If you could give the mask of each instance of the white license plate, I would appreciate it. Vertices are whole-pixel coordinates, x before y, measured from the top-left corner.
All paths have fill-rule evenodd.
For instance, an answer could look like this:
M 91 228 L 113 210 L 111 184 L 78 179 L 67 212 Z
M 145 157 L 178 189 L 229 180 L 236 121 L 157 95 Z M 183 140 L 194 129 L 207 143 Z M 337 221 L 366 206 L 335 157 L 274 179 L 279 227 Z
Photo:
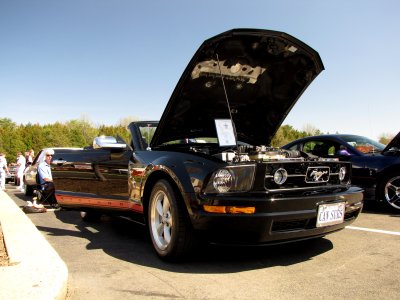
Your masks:
M 319 227 L 327 226 L 341 223 L 344 221 L 345 209 L 345 205 L 344 201 L 339 203 L 325 204 L 319 206 L 318 209 L 317 222 L 316 226 Z

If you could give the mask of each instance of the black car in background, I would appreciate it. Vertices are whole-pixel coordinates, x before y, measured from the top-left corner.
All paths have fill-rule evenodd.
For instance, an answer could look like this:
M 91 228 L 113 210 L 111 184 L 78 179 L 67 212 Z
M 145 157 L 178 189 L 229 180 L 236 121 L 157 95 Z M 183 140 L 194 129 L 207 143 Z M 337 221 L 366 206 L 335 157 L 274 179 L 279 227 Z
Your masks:
M 334 134 L 328 135 L 312 136 L 296 140 L 289 143 L 283 147 L 284 149 L 301 151 L 321 157 L 330 158 L 337 158 L 343 161 L 348 161 L 352 163 L 352 183 L 361 187 L 365 190 L 365 200 L 376 200 L 382 202 L 391 209 L 400 212 L 400 131 L 395 138 L 386 146 L 368 138 L 363 136 L 347 134 Z

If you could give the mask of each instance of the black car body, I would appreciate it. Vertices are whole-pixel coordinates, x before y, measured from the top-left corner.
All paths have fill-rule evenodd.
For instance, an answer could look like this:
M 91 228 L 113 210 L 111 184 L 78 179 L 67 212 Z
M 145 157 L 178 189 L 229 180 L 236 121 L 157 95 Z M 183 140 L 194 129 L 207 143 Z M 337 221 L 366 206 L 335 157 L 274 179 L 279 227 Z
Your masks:
M 39 164 L 43 162 L 45 158 L 46 151 L 51 149 L 54 151 L 53 160 L 53 165 L 62 164 L 62 163 L 66 154 L 69 158 L 71 153 L 78 150 L 82 150 L 82 148 L 68 147 L 54 147 L 52 148 L 47 148 L 41 149 L 37 155 L 34 159 L 32 163 L 25 168 L 23 176 L 24 184 L 24 191 L 25 195 L 32 195 L 35 187 L 38 183 L 37 171 Z
M 343 228 L 355 220 L 362 209 L 362 189 L 350 186 L 351 167 L 349 163 L 309 157 L 298 152 L 267 147 L 279 126 L 305 89 L 324 68 L 317 52 L 292 36 L 276 31 L 246 29 L 236 29 L 224 33 L 205 41 L 193 57 L 178 83 L 159 122 L 135 122 L 130 124 L 131 141 L 127 142 L 110 137 L 96 137 L 93 147 L 64 156 L 63 162 L 53 160 L 53 175 L 58 203 L 63 207 L 82 211 L 85 219 L 97 218 L 101 213 L 127 215 L 137 221 L 148 225 L 154 248 L 159 256 L 166 259 L 178 258 L 187 253 L 200 238 L 219 243 L 240 244 L 271 244 L 320 237 Z
M 352 163 L 352 183 L 361 187 L 365 190 L 365 200 L 374 200 L 382 202 L 391 209 L 400 212 L 400 132 L 396 137 L 386 146 L 366 137 L 348 134 L 334 134 L 328 135 L 312 136 L 297 140 L 289 143 L 282 147 L 285 149 L 302 151 L 326 158 L 337 158 L 343 161 L 348 161 Z

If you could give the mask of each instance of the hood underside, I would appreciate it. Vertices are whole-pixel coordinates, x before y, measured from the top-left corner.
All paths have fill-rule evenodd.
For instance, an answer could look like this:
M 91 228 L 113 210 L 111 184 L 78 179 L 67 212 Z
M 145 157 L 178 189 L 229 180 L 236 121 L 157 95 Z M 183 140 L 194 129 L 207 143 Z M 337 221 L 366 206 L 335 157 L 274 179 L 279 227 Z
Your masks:
M 400 132 L 398 132 L 398 133 L 388 144 L 382 152 L 384 153 L 391 150 L 395 148 L 400 149 Z
M 287 34 L 280 32 L 266 30 L 246 29 L 234 29 L 216 36 L 205 41 L 200 47 L 185 70 L 178 83 L 161 118 L 151 144 L 155 146 L 171 141 L 187 138 L 205 137 L 216 138 L 215 119 L 232 119 L 238 140 L 253 145 L 269 145 L 272 138 L 287 115 L 300 96 L 312 81 L 323 69 L 323 64 L 317 52 L 302 42 Z

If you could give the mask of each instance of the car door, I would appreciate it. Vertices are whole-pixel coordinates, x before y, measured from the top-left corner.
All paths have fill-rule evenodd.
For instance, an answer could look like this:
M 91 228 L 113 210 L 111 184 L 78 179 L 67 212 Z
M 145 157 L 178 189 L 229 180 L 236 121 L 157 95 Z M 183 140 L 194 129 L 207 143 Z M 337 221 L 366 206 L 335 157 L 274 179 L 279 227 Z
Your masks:
M 97 195 L 110 199 L 128 200 L 129 192 L 128 179 L 129 181 L 128 171 L 129 161 L 132 155 L 132 151 L 130 150 L 119 151 L 111 150 L 100 150 L 106 152 L 105 155 L 98 156 L 96 161 L 93 162 L 93 169 L 97 185 Z
M 65 191 L 84 196 L 86 194 L 91 194 L 95 195 L 98 194 L 98 177 L 95 173 L 94 166 L 96 161 L 103 160 L 107 157 L 107 153 L 101 150 L 85 149 L 86 150 L 72 151 L 61 151 L 55 150 L 55 154 L 52 161 L 52 174 L 56 190 L 61 191 Z

